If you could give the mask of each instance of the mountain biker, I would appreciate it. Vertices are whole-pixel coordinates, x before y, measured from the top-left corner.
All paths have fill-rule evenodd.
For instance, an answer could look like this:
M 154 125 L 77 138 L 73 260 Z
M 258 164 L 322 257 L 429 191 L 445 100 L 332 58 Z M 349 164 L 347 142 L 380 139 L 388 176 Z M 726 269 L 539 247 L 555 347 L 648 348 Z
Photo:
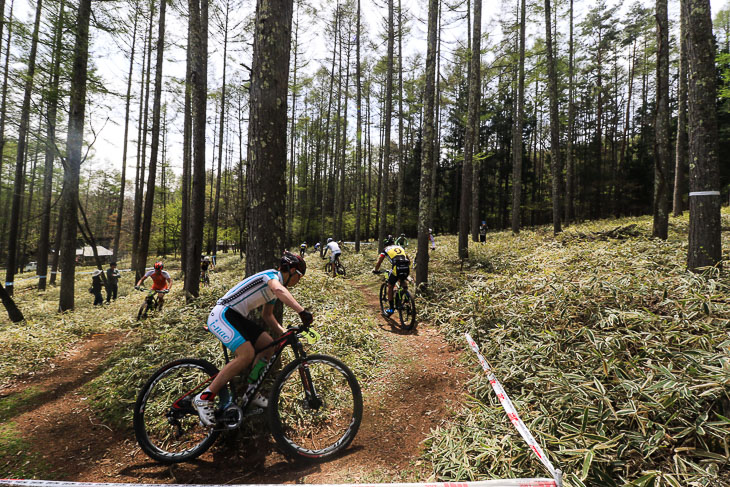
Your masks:
M 321 244 L 320 242 L 316 242 L 315 246 L 314 244 L 314 249 L 315 251 L 319 251 Z
M 395 240 L 395 244 L 402 247 L 407 247 L 408 245 L 408 240 L 405 235 L 405 233 L 401 233 L 399 237 Z
M 146 272 L 142 278 L 138 282 L 135 287 L 135 289 L 140 289 L 144 281 L 149 277 L 152 279 L 153 283 L 150 289 L 154 291 L 158 291 L 158 309 L 161 311 L 164 303 L 164 295 L 163 291 L 171 289 L 172 280 L 168 272 L 163 269 L 163 262 L 155 262 L 153 269 Z
M 481 221 L 481 224 L 479 228 L 479 241 L 482 243 L 486 242 L 487 227 L 486 222 L 486 221 Z
M 397 281 L 406 279 L 409 275 L 410 271 L 410 261 L 403 248 L 396 244 L 392 235 L 388 235 L 384 241 L 384 247 L 383 251 L 380 255 L 374 269 L 372 270 L 373 274 L 377 274 L 385 257 L 387 257 L 392 267 L 388 274 L 387 283 L 388 281 L 388 294 L 389 308 L 384 312 L 389 316 L 393 314 L 395 310 L 393 298 L 393 292 L 394 286 Z
M 431 228 L 429 228 L 428 231 L 428 237 L 431 244 L 431 250 L 435 250 L 436 246 L 435 241 L 435 237 L 434 239 L 433 233 Z
M 305 255 L 307 247 L 307 244 L 305 240 L 301 245 L 300 243 L 300 255 L 303 256 Z
M 331 237 L 327 239 L 327 243 L 323 253 L 322 258 L 326 256 L 328 250 L 331 250 L 330 261 L 332 264 L 333 277 L 337 277 L 337 266 L 341 254 L 341 250 L 338 244 Z
M 202 257 L 201 262 L 201 279 L 204 279 L 212 265 L 210 257 L 206 255 Z
M 295 286 L 306 272 L 306 263 L 302 257 L 287 251 L 281 257 L 279 268 L 266 270 L 253 275 L 240 282 L 228 291 L 217 303 L 209 315 L 207 322 L 206 329 L 215 335 L 236 357 L 225 365 L 208 387 L 194 398 L 193 405 L 205 426 L 213 426 L 215 422 L 215 413 L 214 399 L 217 393 L 234 377 L 252 364 L 259 350 L 266 349 L 258 354 L 259 359 L 254 368 L 262 361 L 265 366 L 274 351 L 271 347 L 265 348 L 274 341 L 270 335 L 247 317 L 250 311 L 263 306 L 262 317 L 265 323 L 279 334 L 286 332 L 273 314 L 274 304 L 278 299 L 298 313 L 304 325 L 309 325 L 313 320 L 312 314 L 297 302 L 287 288 Z M 267 399 L 258 394 L 251 402 L 257 407 L 267 407 Z

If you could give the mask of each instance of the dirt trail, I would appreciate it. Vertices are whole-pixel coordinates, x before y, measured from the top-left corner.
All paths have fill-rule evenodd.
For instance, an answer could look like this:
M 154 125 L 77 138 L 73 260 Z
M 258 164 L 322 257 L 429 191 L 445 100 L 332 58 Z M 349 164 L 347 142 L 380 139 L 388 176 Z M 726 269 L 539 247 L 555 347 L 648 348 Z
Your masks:
M 355 285 L 364 295 L 368 312 L 377 315 L 385 354 L 381 376 L 363 386 L 365 402 L 363 422 L 357 436 L 344 455 L 332 461 L 314 465 L 291 461 L 277 452 L 271 436 L 263 433 L 253 437 L 243 434 L 227 440 L 230 447 L 216 447 L 193 462 L 169 467 L 154 463 L 137 447 L 132 431 L 115 431 L 102 424 L 87 406 L 78 389 L 99 374 L 98 367 L 116 345 L 125 339 L 122 332 L 96 336 L 85 342 L 58 361 L 52 370 L 16 381 L 14 385 L 0 392 L 0 397 L 20 392 L 30 386 L 41 391 L 35 404 L 24 411 L 16 411 L 12 419 L 35 455 L 48 465 L 46 478 L 72 481 L 170 483 L 330 483 L 400 479 L 410 471 L 428 472 L 427 467 L 416 463 L 423 441 L 433 427 L 437 426 L 461 400 L 467 375 L 458 365 L 458 351 L 453 351 L 433 327 L 420 323 L 413 332 L 401 332 L 379 313 L 378 297 L 369 287 Z M 0 455 L 0 478 L 12 474 L 22 461 L 19 457 L 8 461 Z

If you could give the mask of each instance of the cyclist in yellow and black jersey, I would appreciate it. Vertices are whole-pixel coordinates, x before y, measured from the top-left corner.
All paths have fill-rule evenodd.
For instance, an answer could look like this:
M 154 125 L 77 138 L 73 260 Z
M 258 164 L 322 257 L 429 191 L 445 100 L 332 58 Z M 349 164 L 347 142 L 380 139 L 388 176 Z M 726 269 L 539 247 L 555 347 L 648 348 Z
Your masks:
M 392 315 L 395 311 L 394 307 L 393 292 L 394 285 L 400 280 L 404 280 L 408 278 L 410 271 L 410 260 L 402 247 L 395 244 L 394 239 L 391 234 L 384 240 L 384 247 L 383 251 L 379 256 L 378 260 L 372 272 L 378 273 L 383 260 L 387 257 L 392 267 L 388 275 L 388 294 L 389 308 L 385 311 L 387 315 Z

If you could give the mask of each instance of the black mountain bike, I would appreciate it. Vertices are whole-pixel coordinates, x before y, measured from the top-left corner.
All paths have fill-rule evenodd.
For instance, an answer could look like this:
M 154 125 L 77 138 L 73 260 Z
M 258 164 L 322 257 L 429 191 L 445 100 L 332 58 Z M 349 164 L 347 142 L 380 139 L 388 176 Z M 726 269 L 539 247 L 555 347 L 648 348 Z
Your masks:
M 290 456 L 319 461 L 330 458 L 345 449 L 353 441 L 362 420 L 363 406 L 361 390 L 356 378 L 346 365 L 336 358 L 320 354 L 306 355 L 301 338 L 313 343 L 318 335 L 308 331 L 308 327 L 289 327 L 287 332 L 273 342 L 274 352 L 271 359 L 256 382 L 245 391 L 237 391 L 232 380 L 216 397 L 216 426 L 203 427 L 192 404 L 193 397 L 206 388 L 218 372 L 217 368 L 206 360 L 189 358 L 172 361 L 156 371 L 139 392 L 134 408 L 134 429 L 137 440 L 143 451 L 153 459 L 166 464 L 177 463 L 194 459 L 210 448 L 222 431 L 238 429 L 246 417 L 264 413 L 264 409 L 250 406 L 250 402 L 270 373 L 274 364 L 289 344 L 296 359 L 284 366 L 275 379 L 269 395 L 266 411 L 270 431 L 281 449 Z M 224 346 L 225 359 L 228 363 L 228 353 Z
M 346 270 L 338 258 L 335 261 L 337 275 L 339 275 L 343 277 L 343 278 L 346 277 Z M 330 275 L 332 274 L 332 267 L 333 263 L 328 261 L 325 265 L 325 272 Z
M 209 270 L 204 270 L 206 271 L 201 271 L 200 280 L 201 280 L 201 284 L 205 287 L 210 286 Z
M 147 317 L 149 311 L 161 309 L 159 300 L 158 293 L 166 294 L 169 293 L 169 288 L 164 290 L 148 290 L 150 291 L 145 298 L 145 300 L 140 307 L 137 314 L 137 321 Z M 141 291 L 146 291 L 146 288 L 137 288 Z
M 394 286 L 393 293 L 395 309 L 398 315 L 400 327 L 405 330 L 412 330 L 416 324 L 416 309 L 414 299 L 408 290 L 407 278 L 405 279 L 399 279 Z M 386 274 L 386 279 L 381 286 L 379 295 L 381 312 L 385 317 L 391 317 L 385 312 L 389 307 L 387 273 Z M 378 271 L 378 274 L 383 274 L 385 271 Z

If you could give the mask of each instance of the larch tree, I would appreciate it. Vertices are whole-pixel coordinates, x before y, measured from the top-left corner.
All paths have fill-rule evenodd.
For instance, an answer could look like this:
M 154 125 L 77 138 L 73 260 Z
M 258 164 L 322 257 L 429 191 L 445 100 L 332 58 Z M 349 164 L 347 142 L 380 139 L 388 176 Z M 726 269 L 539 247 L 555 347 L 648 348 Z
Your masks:
M 162 75 L 164 54 L 166 8 L 167 1 L 163 0 L 160 4 L 160 9 L 158 27 L 158 36 L 156 54 L 156 63 L 154 87 L 151 135 L 152 135 L 150 152 L 149 171 L 140 239 L 140 244 L 137 250 L 136 269 L 136 275 L 143 275 L 149 251 L 149 245 L 153 214 L 155 189 L 160 141 L 162 82 Z
M 471 200 L 469 204 L 470 210 L 470 225 L 472 240 L 477 242 L 479 238 L 479 228 L 480 216 L 479 212 L 480 166 L 479 159 L 474 156 L 480 152 L 479 137 L 481 96 L 481 16 L 482 0 L 474 0 L 474 17 L 472 31 L 472 46 L 470 58 L 471 67 L 469 72 L 476 74 L 469 79 L 468 109 L 465 142 L 465 160 L 467 152 L 466 146 L 470 145 L 470 154 L 472 173 Z
M 378 250 L 382 252 L 384 246 L 383 243 L 387 235 L 387 211 L 388 183 L 391 152 L 391 130 L 393 87 L 394 53 L 394 5 L 393 0 L 388 0 L 388 18 L 387 49 L 387 63 L 385 83 L 385 94 L 383 116 L 382 169 L 380 175 L 380 191 L 378 231 Z
M 689 175 L 689 209 L 690 215 L 689 230 L 688 268 L 693 271 L 700 271 L 703 267 L 719 265 L 722 259 L 721 246 L 721 218 L 720 211 L 721 203 L 717 133 L 715 47 L 712 32 L 711 8 L 709 0 L 681 0 L 682 12 L 686 19 L 687 34 L 686 43 L 688 66 L 688 121 L 690 170 Z
M 250 275 L 267 268 L 277 262 L 282 252 L 285 238 L 285 204 L 286 192 L 281 188 L 286 188 L 287 110 L 287 99 L 293 8 L 293 0 L 257 0 L 251 76 L 249 130 L 250 164 L 248 179 L 248 204 L 247 221 L 248 235 L 246 249 L 246 274 Z
M 51 205 L 54 161 L 56 152 L 56 143 L 55 139 L 61 68 L 63 48 L 64 12 L 65 1 L 61 0 L 56 21 L 56 27 L 54 33 L 51 66 L 51 78 L 47 92 L 45 158 L 42 213 L 37 256 L 38 291 L 46 290 L 51 220 Z
M 669 38 L 668 7 L 667 0 L 656 0 L 657 72 L 655 128 L 654 179 L 654 199 L 652 236 L 666 240 L 668 236 L 668 223 L 670 208 L 670 159 L 671 155 L 670 140 L 669 81 Z
M 562 171 L 560 144 L 560 120 L 558 108 L 558 84 L 556 64 L 553 48 L 551 7 L 550 0 L 545 0 L 546 45 L 547 57 L 547 68 L 549 89 L 550 133 L 551 147 L 550 151 L 551 163 L 553 233 L 556 235 L 561 232 L 561 203 Z
M 189 300 L 199 295 L 200 277 L 200 268 L 199 257 L 202 251 L 205 216 L 205 174 L 207 83 L 208 30 L 208 0 L 189 0 L 189 29 L 191 41 L 190 69 L 191 99 L 191 130 L 192 184 L 190 196 L 190 220 L 188 225 L 187 246 L 187 256 L 185 274 L 185 282 L 186 298 Z
M 27 146 L 27 139 L 30 121 L 31 97 L 33 92 L 40 21 L 42 13 L 42 0 L 37 0 L 35 19 L 32 35 L 27 71 L 25 75 L 24 94 L 21 110 L 20 122 L 18 132 L 15 173 L 8 243 L 8 254 L 6 276 L 6 291 L 12 296 L 14 287 L 13 283 L 17 265 L 22 197 L 24 190 L 24 171 Z
M 75 266 L 79 194 L 80 167 L 82 162 L 82 149 L 86 99 L 88 62 L 89 28 L 91 12 L 91 0 L 80 0 L 78 8 L 71 78 L 68 130 L 66 148 L 66 161 L 64 175 L 64 188 L 61 201 L 61 217 L 63 221 L 63 232 L 61 236 L 60 254 L 61 286 L 59 297 L 59 312 L 74 309 Z
M 680 52 L 677 93 L 677 133 L 675 145 L 675 170 L 673 200 L 673 215 L 678 216 L 682 215 L 684 208 L 683 197 L 686 191 L 687 184 L 686 180 L 688 139 L 687 126 L 687 69 L 688 65 L 687 61 L 686 40 L 686 17 L 680 14 L 680 31 L 679 42 Z
M 429 0 L 428 17 L 427 51 L 425 73 L 423 136 L 423 148 L 421 160 L 421 169 L 417 252 L 419 260 L 416 270 L 416 286 L 422 288 L 427 285 L 428 279 L 429 257 L 429 227 L 431 218 L 433 201 L 431 196 L 432 174 L 434 167 L 434 158 L 438 157 L 435 151 L 436 143 L 435 139 L 437 132 L 435 118 L 436 95 L 435 97 L 437 45 L 438 17 L 440 4 L 439 0 Z
M 519 30 L 519 55 L 516 94 L 514 104 L 514 108 L 512 134 L 512 160 L 513 164 L 512 179 L 512 232 L 515 234 L 519 233 L 521 225 L 521 220 L 520 211 L 522 200 L 522 132 L 524 113 L 524 95 L 525 71 L 524 67 L 525 53 L 525 35 L 526 1 L 520 0 L 520 4 L 519 13 L 520 17 Z

